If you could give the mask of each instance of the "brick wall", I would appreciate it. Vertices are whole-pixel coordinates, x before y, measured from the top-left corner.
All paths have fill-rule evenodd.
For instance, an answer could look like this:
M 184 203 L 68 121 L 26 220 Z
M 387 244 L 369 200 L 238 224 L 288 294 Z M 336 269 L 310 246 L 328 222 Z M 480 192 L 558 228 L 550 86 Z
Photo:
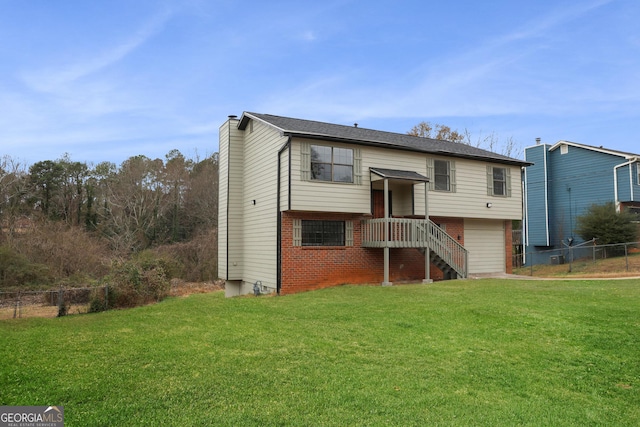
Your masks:
M 512 221 L 505 221 L 505 240 L 504 238 L 505 244 L 505 252 L 506 256 L 505 265 L 505 272 L 508 274 L 512 274 L 513 268 L 513 244 Z
M 282 271 L 281 294 L 288 294 L 346 284 L 380 284 L 384 279 L 383 248 L 361 248 L 361 220 L 371 217 L 351 214 L 286 212 L 282 216 Z M 353 247 L 315 247 L 293 246 L 293 222 L 296 218 L 301 219 L 353 221 L 354 243 Z M 390 253 L 390 282 L 414 281 L 419 282 L 425 278 L 424 257 L 417 249 L 401 249 L 391 248 Z M 463 219 L 439 218 L 441 224 L 447 224 L 447 232 L 454 237 L 460 236 L 460 243 L 463 244 Z M 442 279 L 441 271 L 432 266 L 431 271 L 431 279 L 436 280 Z

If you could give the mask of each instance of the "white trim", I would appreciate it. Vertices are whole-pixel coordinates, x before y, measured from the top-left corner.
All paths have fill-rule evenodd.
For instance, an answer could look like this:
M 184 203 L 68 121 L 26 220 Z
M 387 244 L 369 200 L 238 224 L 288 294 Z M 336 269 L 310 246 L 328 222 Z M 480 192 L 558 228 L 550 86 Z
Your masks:
M 628 160 L 637 157 L 637 154 L 627 153 L 619 151 L 609 149 L 601 147 L 596 147 L 573 142 L 569 141 L 561 140 L 554 144 L 548 151 L 553 151 L 563 145 L 572 146 L 579 148 L 612 155 L 622 157 Z
M 631 201 L 633 201 L 633 180 L 632 165 L 638 161 L 637 156 L 624 163 L 614 166 L 613 170 L 614 184 L 614 192 L 615 208 L 617 213 L 621 212 L 620 211 L 620 202 L 618 192 L 617 169 L 621 167 L 628 166 L 630 171 L 629 175 L 630 177 L 630 183 Z
M 251 119 L 259 121 L 277 130 L 282 134 L 286 131 L 285 130 L 278 127 L 269 122 L 264 120 L 249 113 L 245 112 L 244 111 L 242 115 L 239 119 L 235 119 L 239 121 L 238 122 L 237 126 L 239 127 L 242 120 L 245 116 L 251 118 Z
M 548 179 L 547 150 L 543 148 L 544 172 L 544 185 L 545 207 L 545 220 L 546 242 L 546 246 L 550 246 L 549 218 L 548 192 Z

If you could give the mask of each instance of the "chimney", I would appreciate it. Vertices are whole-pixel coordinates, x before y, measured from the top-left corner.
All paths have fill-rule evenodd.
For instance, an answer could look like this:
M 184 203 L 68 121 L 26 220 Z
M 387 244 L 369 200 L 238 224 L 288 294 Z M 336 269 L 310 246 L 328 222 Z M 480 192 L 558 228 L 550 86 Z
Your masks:
M 354 127 L 358 128 L 356 127 L 358 127 L 358 123 L 354 123 Z
M 237 118 L 237 115 L 230 115 L 227 117 L 231 120 L 233 120 Z
M 534 140 L 536 140 L 536 145 L 540 145 L 541 139 L 542 138 L 538 137 Z

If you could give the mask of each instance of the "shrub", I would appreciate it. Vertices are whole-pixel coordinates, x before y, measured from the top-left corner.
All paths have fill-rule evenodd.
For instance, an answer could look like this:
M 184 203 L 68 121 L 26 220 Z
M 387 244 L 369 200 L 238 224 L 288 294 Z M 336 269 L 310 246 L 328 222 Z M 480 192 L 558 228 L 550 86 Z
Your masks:
M 0 288 L 26 287 L 43 285 L 50 281 L 50 276 L 48 268 L 43 265 L 30 262 L 26 257 L 18 253 L 6 246 L 0 246 Z
M 631 242 L 637 241 L 638 228 L 634 222 L 637 218 L 634 214 L 625 210 L 617 213 L 613 202 L 597 205 L 591 205 L 588 210 L 584 214 L 577 217 L 577 226 L 576 231 L 585 241 L 595 238 L 598 245 L 602 245 Z M 610 252 L 616 250 L 613 247 Z
M 177 277 L 187 281 L 194 282 L 214 281 L 218 278 L 217 265 L 217 231 L 214 229 L 202 233 L 188 242 L 171 244 L 159 247 L 154 252 L 160 256 L 175 260 L 178 271 L 171 276 L 172 278 Z
M 13 248 L 28 259 L 33 260 L 48 266 L 51 275 L 56 279 L 72 278 L 79 283 L 85 282 L 87 277 L 100 278 L 108 272 L 108 250 L 104 244 L 79 227 L 71 227 L 59 222 L 45 222 L 41 223 L 34 223 L 32 228 L 18 238 L 14 239 Z
M 141 259 L 136 259 L 114 265 L 111 273 L 106 279 L 108 286 L 108 292 L 95 292 L 90 304 L 90 312 L 101 311 L 108 308 L 121 308 L 138 306 L 160 301 L 169 295 L 170 289 L 170 282 L 162 265 L 163 260 L 146 255 Z

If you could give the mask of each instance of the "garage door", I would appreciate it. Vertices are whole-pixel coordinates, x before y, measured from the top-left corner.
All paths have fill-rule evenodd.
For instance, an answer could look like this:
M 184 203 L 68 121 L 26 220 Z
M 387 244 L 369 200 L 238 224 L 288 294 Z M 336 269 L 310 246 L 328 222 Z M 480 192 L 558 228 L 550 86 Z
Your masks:
M 465 247 L 469 252 L 469 273 L 482 273 L 505 272 L 505 252 L 504 229 L 503 221 L 487 220 L 477 220 L 465 219 L 464 226 L 464 237 Z

